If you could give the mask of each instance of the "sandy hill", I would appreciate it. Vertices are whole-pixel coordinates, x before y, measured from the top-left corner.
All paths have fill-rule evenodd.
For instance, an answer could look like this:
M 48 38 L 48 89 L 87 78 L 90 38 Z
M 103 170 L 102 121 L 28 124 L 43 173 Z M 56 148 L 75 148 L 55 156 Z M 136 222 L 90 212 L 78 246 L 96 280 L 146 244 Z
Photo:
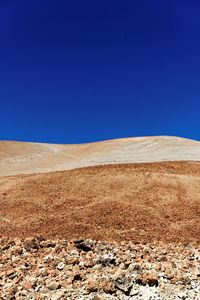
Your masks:
M 69 239 L 81 236 L 89 238 L 105 240 L 129 240 L 143 242 L 158 240 L 169 242 L 180 242 L 187 243 L 193 241 L 200 242 L 200 224 L 199 220 L 200 212 L 200 162 L 161 162 L 155 163 L 110 165 L 83 168 L 65 171 L 37 174 L 0 177 L 0 201 L 1 205 L 0 228 L 0 236 L 26 237 L 38 234 L 51 238 L 57 237 Z
M 14 175 L 19 174 L 27 174 L 66 170 L 82 167 L 100 165 L 130 163 L 159 162 L 157 161 L 180 161 L 185 160 L 200 161 L 200 142 L 192 140 L 177 137 L 163 136 L 158 136 L 156 137 L 150 137 L 128 138 L 120 139 L 84 144 L 63 145 L 42 143 L 33 143 L 6 141 L 0 141 L 0 176 Z
M 96 239 L 149 241 L 156 240 L 183 242 L 194 241 L 199 242 L 200 234 L 200 224 L 199 220 L 200 212 L 200 142 L 174 137 L 145 137 L 143 138 L 128 138 L 87 144 L 73 145 L 64 145 L 29 143 L 13 142 L 4 141 L 0 142 L 0 201 L 1 205 L 0 224 L 0 236 L 10 236 L 27 237 L 31 235 L 41 234 L 47 237 L 60 237 L 69 239 L 80 236 Z

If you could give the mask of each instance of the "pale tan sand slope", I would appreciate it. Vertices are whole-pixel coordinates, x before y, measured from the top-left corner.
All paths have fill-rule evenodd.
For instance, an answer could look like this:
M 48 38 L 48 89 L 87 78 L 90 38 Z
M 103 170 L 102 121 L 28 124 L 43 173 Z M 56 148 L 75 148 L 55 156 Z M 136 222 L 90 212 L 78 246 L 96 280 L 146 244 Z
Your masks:
M 117 139 L 99 142 L 84 144 L 71 144 L 64 145 L 41 143 L 34 143 L 7 141 L 0 141 L 0 176 L 23 174 L 41 173 L 45 172 L 66 170 L 76 168 L 97 165 L 131 163 L 151 162 L 162 161 L 179 161 L 183 160 L 200 161 L 200 142 L 183 138 L 167 136 L 157 136 L 155 137 L 144 137 Z

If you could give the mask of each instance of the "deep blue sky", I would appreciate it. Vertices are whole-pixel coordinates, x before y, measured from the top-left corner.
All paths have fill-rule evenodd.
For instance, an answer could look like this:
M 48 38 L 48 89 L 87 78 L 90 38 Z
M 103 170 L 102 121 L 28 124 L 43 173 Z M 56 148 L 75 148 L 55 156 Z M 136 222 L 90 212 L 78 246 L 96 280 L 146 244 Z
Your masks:
M 80 143 L 112 138 L 154 135 L 174 135 L 200 140 L 200 0 L 122 0 L 81 1 L 53 0 L 0 0 L 0 140 L 12 140 L 66 143 Z

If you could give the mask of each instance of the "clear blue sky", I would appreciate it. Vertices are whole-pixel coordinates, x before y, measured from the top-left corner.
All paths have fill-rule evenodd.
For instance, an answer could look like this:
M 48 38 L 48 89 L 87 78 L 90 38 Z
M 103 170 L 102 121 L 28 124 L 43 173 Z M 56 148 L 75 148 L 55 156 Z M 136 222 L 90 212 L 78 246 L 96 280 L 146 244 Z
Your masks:
M 121 0 L 81 1 L 53 0 L 0 0 L 0 140 L 12 140 L 66 143 L 74 143 L 87 142 L 112 138 L 154 135 L 175 135 L 200 140 L 200 0 Z

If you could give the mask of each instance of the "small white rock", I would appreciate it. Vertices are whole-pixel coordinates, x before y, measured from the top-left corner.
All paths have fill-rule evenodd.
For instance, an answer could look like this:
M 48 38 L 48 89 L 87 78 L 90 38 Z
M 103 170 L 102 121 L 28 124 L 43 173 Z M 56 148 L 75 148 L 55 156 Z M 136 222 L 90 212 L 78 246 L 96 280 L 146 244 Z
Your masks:
M 66 265 L 62 262 L 60 262 L 57 267 L 57 269 L 62 270 L 63 270 L 63 269 L 65 266 Z

